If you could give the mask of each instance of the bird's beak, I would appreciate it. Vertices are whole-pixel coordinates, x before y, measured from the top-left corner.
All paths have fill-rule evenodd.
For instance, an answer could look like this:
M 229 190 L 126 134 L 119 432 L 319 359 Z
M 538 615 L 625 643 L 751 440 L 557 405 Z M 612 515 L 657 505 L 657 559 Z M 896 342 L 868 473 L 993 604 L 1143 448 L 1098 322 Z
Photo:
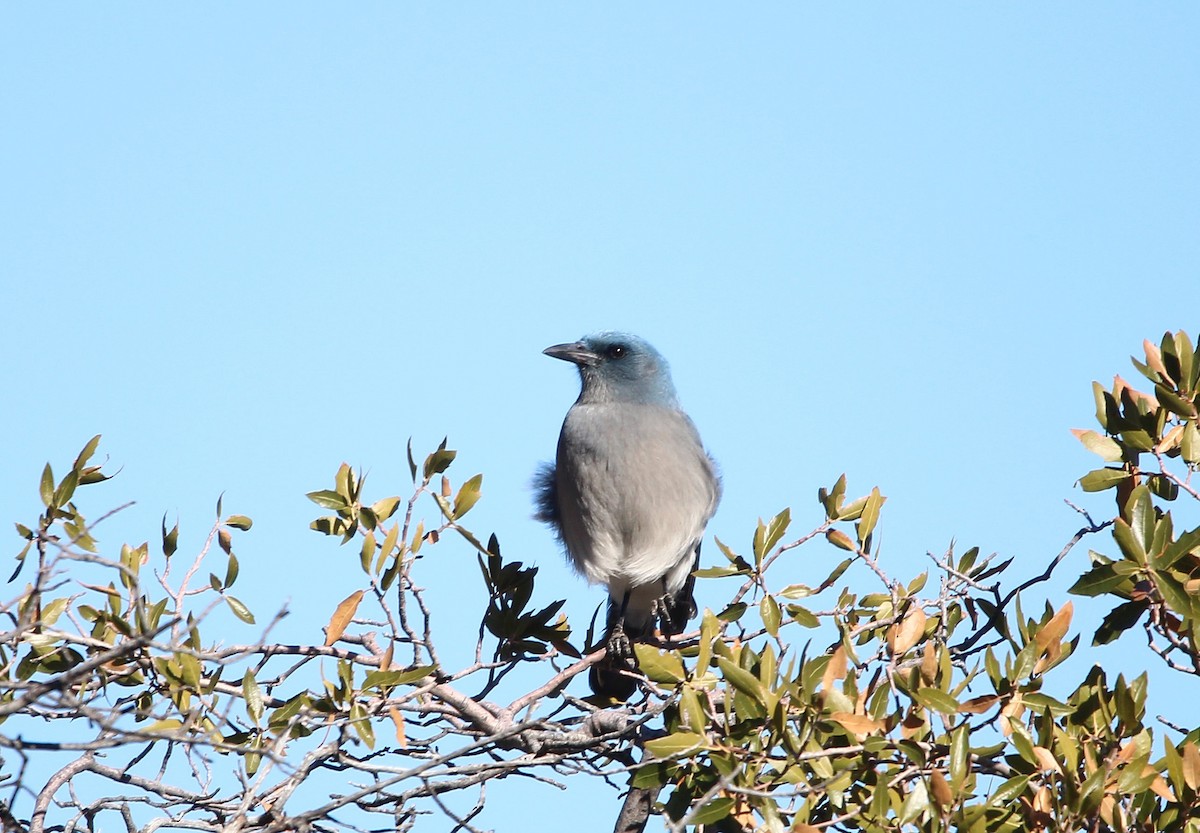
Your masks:
M 545 349 L 543 354 L 582 366 L 593 366 L 597 364 L 600 358 L 598 354 L 591 350 L 583 342 L 573 342 L 554 345 Z

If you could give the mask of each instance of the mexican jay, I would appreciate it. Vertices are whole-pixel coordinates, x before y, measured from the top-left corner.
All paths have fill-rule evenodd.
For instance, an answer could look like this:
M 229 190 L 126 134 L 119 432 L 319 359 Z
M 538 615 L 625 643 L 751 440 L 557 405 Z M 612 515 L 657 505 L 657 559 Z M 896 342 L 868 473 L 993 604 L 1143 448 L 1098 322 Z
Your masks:
M 637 689 L 633 678 L 621 672 L 637 669 L 628 640 L 646 636 L 658 625 L 667 634 L 679 634 L 696 611 L 692 593 L 702 534 L 720 498 L 720 484 L 713 465 L 690 418 L 681 410 L 665 359 L 647 342 L 629 334 L 606 332 L 545 349 L 547 355 L 575 363 L 581 376 L 582 392 L 565 417 L 558 443 L 556 464 L 543 467 L 536 481 L 538 517 L 557 531 L 574 566 L 591 583 L 606 585 L 609 595 L 606 662 L 592 668 L 591 687 L 597 693 L 625 701 Z

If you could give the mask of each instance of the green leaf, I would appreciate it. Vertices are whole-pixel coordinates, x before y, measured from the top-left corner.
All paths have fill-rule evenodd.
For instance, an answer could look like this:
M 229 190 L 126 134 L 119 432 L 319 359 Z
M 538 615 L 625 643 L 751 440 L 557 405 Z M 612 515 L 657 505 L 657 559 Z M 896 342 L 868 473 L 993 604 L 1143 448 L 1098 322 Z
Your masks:
M 737 689 L 761 704 L 766 704 L 766 692 L 760 681 L 754 675 L 742 668 L 736 663 L 723 657 L 718 657 L 717 662 L 727 682 Z
M 1078 579 L 1069 591 L 1071 594 L 1092 597 L 1102 595 L 1113 591 L 1124 584 L 1133 585 L 1129 569 L 1123 567 L 1119 571 L 1118 566 L 1126 565 L 1130 562 L 1118 562 L 1114 564 L 1098 564 Z
M 310 523 L 309 528 L 326 535 L 338 535 L 342 534 L 343 524 L 340 519 L 330 516 L 326 516 L 316 519 Z
M 840 578 L 853 562 L 853 559 L 847 558 L 840 562 L 822 582 L 815 592 L 822 592 L 830 587 Z
M 1130 526 L 1123 518 L 1118 518 L 1114 521 L 1112 533 L 1123 555 L 1132 562 L 1142 566 L 1146 565 L 1146 554 L 1145 550 Z
M 1164 751 L 1165 770 L 1177 797 L 1183 795 L 1185 783 L 1183 772 L 1183 762 L 1178 749 L 1168 738 L 1164 738 L 1163 747 Z
M 1177 415 L 1186 419 L 1196 417 L 1196 409 L 1193 403 L 1161 384 L 1155 384 L 1155 395 L 1161 404 Z
M 1139 451 L 1145 452 L 1149 452 L 1153 450 L 1156 444 L 1154 439 L 1147 431 L 1139 429 L 1125 429 L 1127 430 L 1121 431 L 1119 435 L 1126 445 Z
M 457 520 L 464 516 L 477 502 L 481 495 L 482 474 L 477 474 L 464 482 L 454 500 L 452 518 Z
M 1111 438 L 1090 430 L 1073 432 L 1087 450 L 1099 456 L 1107 462 L 1121 462 L 1123 458 L 1123 453 L 1119 444 Z
M 1156 559 L 1155 566 L 1160 569 L 1166 569 L 1171 567 L 1181 558 L 1185 555 L 1193 553 L 1200 548 L 1200 527 L 1184 532 L 1176 541 L 1166 547 L 1161 557 Z
M 639 668 L 651 681 L 662 684 L 675 684 L 685 679 L 686 674 L 682 660 L 678 652 L 674 651 L 662 652 L 652 646 L 642 643 L 635 643 L 633 646 Z
M 1084 491 L 1091 492 L 1102 491 L 1113 487 L 1129 477 L 1130 473 L 1122 469 L 1104 468 L 1092 471 L 1077 481 Z
M 748 563 L 717 537 L 714 536 L 714 540 L 719 550 L 727 559 L 732 564 L 739 569 L 749 569 Z
M 1151 476 L 1148 481 L 1148 487 L 1153 494 L 1167 501 L 1173 501 L 1177 499 L 1179 495 L 1179 489 L 1178 485 L 1165 476 Z
M 761 564 L 763 559 L 778 543 L 786 532 L 790 522 L 790 509 L 786 508 L 765 524 L 760 518 L 753 540 L 753 552 L 756 566 Z
M 1180 330 L 1174 334 L 1174 345 L 1180 369 L 1181 383 L 1191 388 L 1196 384 L 1198 368 L 1194 365 L 1195 350 L 1186 331 Z
M 253 722 L 258 725 L 263 712 L 264 702 L 263 695 L 252 670 L 248 668 L 245 672 L 242 683 L 242 690 L 247 712 Z
M 1098 768 L 1089 775 L 1078 788 L 1078 796 L 1076 803 L 1084 813 L 1090 813 L 1099 806 L 1106 792 L 1105 785 L 1111 775 L 1109 767 L 1102 766 Z
M 772 595 L 768 594 L 763 596 L 760 605 L 760 615 L 767 631 L 772 636 L 777 636 L 778 634 L 781 621 L 781 616 L 780 607 Z
M 273 711 L 268 721 L 269 728 L 277 731 L 287 725 L 293 717 L 300 713 L 301 708 L 309 703 L 309 697 L 306 691 L 294 696 Z
M 968 754 L 970 749 L 969 744 L 968 730 L 966 726 L 960 726 L 954 730 L 950 748 L 949 771 L 952 783 L 964 784 L 967 774 Z
M 746 571 L 728 567 L 711 567 L 701 569 L 694 571 L 693 575 L 698 578 L 721 578 L 739 575 L 744 575 Z
M 317 490 L 306 494 L 307 498 L 324 508 L 336 510 L 342 510 L 348 508 L 347 499 L 337 491 L 329 490 Z
M 846 489 L 846 476 L 844 472 L 835 483 L 831 490 L 827 490 L 823 487 L 818 490 L 818 501 L 824 506 L 827 518 L 831 520 L 846 519 L 839 516 Z
M 170 558 L 177 550 L 177 546 L 179 531 L 178 520 L 172 529 L 168 532 L 165 524 L 167 515 L 164 513 L 162 524 L 162 549 L 165 557 Z
M 407 459 L 410 469 L 411 476 L 414 482 L 416 479 L 417 467 L 412 450 L 412 438 L 409 437 L 406 448 L 407 452 Z
M 702 704 L 695 688 L 688 686 L 683 686 L 680 691 L 679 708 L 680 719 L 683 726 L 695 733 L 702 734 L 705 730 L 708 721 Z
M 747 604 L 743 602 L 739 602 L 728 605 L 721 613 L 717 614 L 717 618 L 727 622 L 734 622 L 738 621 L 747 609 Z
M 805 628 L 815 628 L 819 626 L 819 621 L 816 615 L 803 606 L 797 605 L 786 605 L 786 611 L 796 623 Z
M 913 693 L 913 698 L 924 707 L 943 714 L 950 715 L 957 713 L 960 705 L 957 700 L 946 692 L 930 687 L 922 687 Z
M 1097 382 L 1092 382 L 1092 388 L 1095 404 L 1095 414 L 1097 422 L 1101 425 L 1101 427 L 1107 429 L 1108 425 L 1107 417 L 1108 413 L 1106 402 L 1107 393 L 1102 385 Z
M 228 559 L 227 570 L 224 582 L 224 587 L 227 588 L 233 585 L 237 578 L 239 573 L 239 564 L 235 554 L 230 553 Z
M 255 751 L 248 753 L 243 757 L 243 761 L 247 776 L 251 777 L 255 776 L 261 764 L 262 755 L 256 750 L 260 750 L 262 746 L 262 740 L 261 735 L 256 734 L 254 737 L 249 739 L 248 748 Z M 234 741 L 239 737 L 235 735 L 230 737 L 229 741 Z
M 55 506 L 65 506 L 72 498 L 79 481 L 79 473 L 75 469 L 66 474 L 55 490 L 53 501 Z
M 719 622 L 710 609 L 706 608 L 703 613 L 700 630 L 699 651 L 696 663 L 696 675 L 701 676 L 707 672 L 712 658 L 713 640 L 718 636 L 720 627 Z
M 97 448 L 102 435 L 97 434 L 88 442 L 80 452 L 75 461 L 73 469 L 81 474 L 88 461 L 92 456 Z
M 182 728 L 183 723 L 176 719 L 161 719 L 143 727 L 141 731 L 145 732 L 150 735 L 161 734 L 169 735 Z
M 907 594 L 910 596 L 914 596 L 922 591 L 928 580 L 928 571 L 925 571 L 911 581 L 910 582 L 907 588 Z
M 878 487 L 874 487 L 866 501 L 859 521 L 856 528 L 858 541 L 864 545 L 876 526 L 882 506 L 886 499 L 880 492 Z
M 453 450 L 449 450 L 445 448 L 447 440 L 444 438 L 438 449 L 427 457 L 424 463 L 423 474 L 426 480 L 430 479 L 433 475 L 443 473 L 451 464 L 458 453 Z
M 376 552 L 376 544 L 374 532 L 365 532 L 360 551 L 360 564 L 364 572 L 370 573 L 370 568 Z
M 1031 776 L 1025 775 L 1008 779 L 988 798 L 987 805 L 1003 808 L 1022 794 L 1026 789 Z
M 1125 506 L 1124 514 L 1144 553 L 1150 550 L 1156 521 L 1155 512 L 1148 488 L 1141 484 L 1132 490 Z
M 40 622 L 39 624 L 43 626 L 52 626 L 66 609 L 70 600 L 64 597 L 58 598 L 44 605 Z
M 229 607 L 236 617 L 248 624 L 255 624 L 255 618 L 245 604 L 235 597 L 227 595 L 224 598 Z
M 54 492 L 54 477 L 50 463 L 47 463 L 44 468 L 39 486 L 40 496 L 44 505 L 48 508 L 53 504 Z
M 1187 591 L 1183 582 L 1168 571 L 1155 571 L 1153 575 L 1155 584 L 1167 605 L 1176 613 L 1185 618 L 1190 618 L 1194 616 L 1192 597 Z
M 434 669 L 435 665 L 425 665 L 409 669 L 385 670 L 377 670 L 366 673 L 363 683 L 363 688 L 371 688 L 375 687 L 386 688 L 412 683 L 427 678 Z
M 643 745 L 648 752 L 658 758 L 668 758 L 709 747 L 707 739 L 704 735 L 691 732 L 678 732 L 647 742 Z
M 734 799 L 727 797 L 713 798 L 691 815 L 691 822 L 695 825 L 710 825 L 722 820 L 730 815 L 734 806 Z
M 396 496 L 391 496 L 380 500 L 372 504 L 371 508 L 377 519 L 381 523 L 387 520 L 394 514 L 398 507 L 400 502 L 400 498 Z
M 355 496 L 355 479 L 353 471 L 347 463 L 343 462 L 339 466 L 338 470 L 335 474 L 335 490 L 344 499 L 347 504 L 353 503 Z
M 901 825 L 908 825 L 930 809 L 930 801 L 924 779 L 915 779 L 907 795 L 902 803 L 898 818 Z
M 374 729 L 371 724 L 370 717 L 362 703 L 356 703 L 350 708 L 349 719 L 352 727 L 367 747 L 373 749 L 375 745 L 375 736 Z
M 232 515 L 225 521 L 226 525 L 244 531 L 249 530 L 252 526 L 252 521 L 249 517 L 242 515 Z
M 1195 421 L 1189 421 L 1185 424 L 1181 442 L 1181 453 L 1186 463 L 1193 465 L 1200 464 L 1200 432 Z
M 630 786 L 640 788 L 651 788 L 660 787 L 665 784 L 672 766 L 662 761 L 651 761 L 650 763 L 640 766 L 634 773 L 630 781 Z

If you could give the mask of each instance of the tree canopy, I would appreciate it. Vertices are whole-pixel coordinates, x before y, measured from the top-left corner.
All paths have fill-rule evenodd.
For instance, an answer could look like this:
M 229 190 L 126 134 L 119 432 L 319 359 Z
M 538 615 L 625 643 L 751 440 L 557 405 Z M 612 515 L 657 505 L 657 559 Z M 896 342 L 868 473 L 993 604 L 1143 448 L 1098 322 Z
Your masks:
M 361 577 L 361 590 L 330 603 L 323 639 L 289 645 L 272 639 L 273 615 L 237 593 L 239 543 L 253 521 L 216 503 L 216 519 L 198 552 L 179 551 L 179 526 L 164 523 L 147 542 L 101 552 L 81 505 L 110 474 L 93 462 L 101 438 L 95 436 L 62 474 L 47 464 L 38 483 L 43 512 L 16 528 L 23 542 L 0 612 L 0 822 L 6 830 L 174 829 L 250 831 L 484 829 L 486 792 L 513 775 L 550 782 L 597 777 L 614 785 L 611 815 L 618 831 L 663 823 L 669 830 L 864 831 L 1200 830 L 1200 724 L 1180 726 L 1147 717 L 1151 672 L 1129 679 L 1094 665 L 1078 680 L 1064 663 L 1087 637 L 1100 650 L 1132 629 L 1142 632 L 1152 673 L 1200 675 L 1200 526 L 1185 518 L 1200 496 L 1191 478 L 1200 462 L 1200 365 L 1189 337 L 1180 331 L 1144 344 L 1139 383 L 1094 384 L 1097 425 L 1074 433 L 1104 463 L 1078 479 L 1083 493 L 1103 493 L 1078 509 L 1079 525 L 1033 569 L 975 547 L 949 548 L 918 576 L 895 576 L 874 546 L 886 499 L 878 487 L 851 491 L 844 476 L 819 490 L 815 523 L 799 530 L 790 509 L 758 522 L 745 552 L 719 540 L 697 578 L 724 589 L 721 609 L 706 609 L 681 636 L 635 646 L 643 677 L 637 697 L 622 705 L 580 695 L 586 672 L 602 655 L 592 628 L 576 629 L 536 585 L 537 569 L 504 557 L 497 535 L 478 535 L 465 524 L 482 493 L 482 475 L 452 480 L 456 453 L 444 443 L 426 456 L 407 451 L 413 485 L 403 495 L 369 494 L 361 474 L 343 463 L 329 487 L 307 494 L 320 513 L 311 525 Z M 423 588 L 431 555 L 448 547 L 473 560 L 488 600 L 481 610 L 453 612 L 479 622 L 471 659 L 455 662 L 438 638 L 446 612 L 432 608 Z M 1082 567 L 1070 593 L 1102 599 L 1109 611 L 1081 637 L 1070 598 L 1045 599 L 1044 584 L 1056 570 Z M 803 548 L 822 569 L 807 583 L 783 583 L 779 567 Z

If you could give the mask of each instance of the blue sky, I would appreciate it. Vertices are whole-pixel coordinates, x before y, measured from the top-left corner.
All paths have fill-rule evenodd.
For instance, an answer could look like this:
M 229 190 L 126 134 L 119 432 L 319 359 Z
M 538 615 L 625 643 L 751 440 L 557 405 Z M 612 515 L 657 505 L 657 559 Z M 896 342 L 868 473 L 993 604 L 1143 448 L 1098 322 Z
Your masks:
M 799 532 L 820 521 L 814 492 L 847 471 L 855 494 L 878 485 L 889 498 L 881 530 L 885 567 L 911 577 L 952 539 L 1014 556 L 1019 576 L 1035 574 L 1079 526 L 1063 497 L 1090 503 L 1072 484 L 1097 463 L 1067 432 L 1092 425 L 1091 380 L 1132 373 L 1127 357 L 1166 329 L 1195 328 L 1200 294 L 1200 9 L 1190 4 L 708 6 L 704 5 L 396 4 L 6 6 L 0 13 L 0 261 L 5 295 L 0 332 L 7 363 L 0 499 L 11 521 L 37 515 L 37 477 L 46 459 L 63 467 L 95 432 L 120 477 L 91 496 L 93 515 L 134 498 L 103 541 L 153 539 L 163 512 L 180 516 L 184 547 L 202 542 L 217 494 L 257 523 L 242 545 L 242 596 L 267 610 L 291 599 L 290 634 L 309 639 L 360 579 L 352 559 L 309 531 L 306 491 L 326 486 L 341 460 L 366 469 L 379 496 L 406 486 L 405 441 L 427 451 L 449 434 L 458 479 L 484 471 L 484 500 L 471 516 L 478 532 L 497 531 L 508 556 L 541 565 L 542 594 L 566 597 L 580 628 L 601 595 L 570 574 L 548 533 L 530 519 L 529 476 L 552 453 L 559 424 L 577 389 L 574 374 L 540 349 L 603 328 L 641 333 L 670 358 L 680 394 L 724 472 L 725 499 L 709 531 L 745 548 L 757 518 L 791 505 Z M 600 810 L 579 831 L 610 829 L 609 794 L 575 782 L 564 796 L 535 793 L 553 809 L 588 797 Z M 520 808 L 505 783 L 491 792 L 488 823 L 511 830 Z M 1102 654 L 1106 665 L 1139 669 L 1149 663 L 1134 638 Z M 429 583 L 448 600 L 466 561 L 432 566 Z M 1063 568 L 1064 576 L 1084 569 L 1081 550 Z

